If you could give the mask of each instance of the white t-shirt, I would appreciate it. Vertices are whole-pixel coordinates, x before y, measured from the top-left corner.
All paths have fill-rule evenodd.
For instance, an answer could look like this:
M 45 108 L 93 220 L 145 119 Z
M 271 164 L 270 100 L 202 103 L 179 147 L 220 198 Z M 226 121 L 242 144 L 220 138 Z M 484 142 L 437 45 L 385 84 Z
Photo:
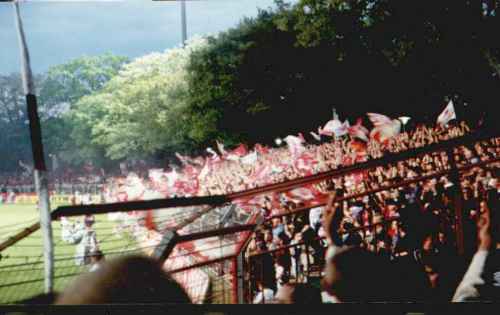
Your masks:
M 271 289 L 265 288 L 262 293 L 262 291 L 261 291 L 256 295 L 253 301 L 253 304 L 266 304 L 271 302 L 274 298 L 274 293 Z
M 315 207 L 317 208 L 312 208 L 309 213 L 309 218 L 310 226 L 314 228 L 315 227 L 317 226 L 321 219 L 321 215 L 323 211 L 323 207 Z

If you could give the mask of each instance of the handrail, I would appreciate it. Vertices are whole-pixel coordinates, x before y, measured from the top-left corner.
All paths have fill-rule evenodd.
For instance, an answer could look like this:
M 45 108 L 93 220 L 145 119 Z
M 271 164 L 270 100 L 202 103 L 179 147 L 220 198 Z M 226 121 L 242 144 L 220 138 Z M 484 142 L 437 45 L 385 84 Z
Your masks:
M 176 239 L 177 244 L 185 242 L 197 240 L 210 237 L 221 236 L 238 232 L 253 230 L 259 224 L 246 224 L 244 225 L 238 225 L 230 227 L 222 228 L 185 235 L 179 236 Z M 335 199 L 335 202 L 339 202 L 355 198 L 357 198 L 383 191 L 405 186 L 425 180 L 443 176 L 453 171 L 451 169 L 442 171 L 412 179 L 386 186 L 368 190 L 364 192 L 341 197 Z M 326 201 L 312 205 L 303 207 L 284 213 L 275 215 L 265 219 L 264 223 L 273 220 L 271 219 L 297 214 L 307 211 L 312 208 L 317 207 L 326 206 Z M 476 167 L 480 167 L 489 164 L 500 162 L 500 158 L 496 158 L 491 160 L 460 167 L 458 169 L 459 172 L 467 170 Z

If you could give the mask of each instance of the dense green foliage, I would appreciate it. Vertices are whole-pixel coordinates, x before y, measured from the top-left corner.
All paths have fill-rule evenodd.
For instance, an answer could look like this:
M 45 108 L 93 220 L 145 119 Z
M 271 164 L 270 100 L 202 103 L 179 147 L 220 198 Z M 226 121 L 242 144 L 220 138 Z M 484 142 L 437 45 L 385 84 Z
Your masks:
M 42 126 L 42 132 L 46 155 L 55 154 L 61 159 L 74 165 L 78 165 L 84 162 L 86 158 L 92 158 L 97 162 L 102 161 L 104 156 L 102 148 L 93 146 L 88 133 L 84 134 L 72 123 L 71 112 L 81 110 L 75 105 L 83 96 L 98 92 L 110 78 L 116 75 L 118 71 L 128 59 L 108 54 L 95 57 L 82 57 L 61 65 L 50 68 L 47 73 L 35 77 L 35 85 L 37 90 L 39 110 Z M 3 159 L 0 170 L 12 171 L 18 164 L 19 159 L 29 164 L 32 159 L 29 132 L 28 117 L 26 111 L 26 104 L 19 74 L 12 74 L 8 75 L 0 75 L 0 127 L 3 132 L 0 138 L 0 148 Z
M 331 109 L 334 105 L 341 114 L 352 119 L 371 111 L 395 115 L 405 114 L 424 121 L 433 121 L 449 97 L 455 100 L 459 117 L 477 119 L 485 111 L 493 111 L 499 92 L 498 70 L 493 67 L 499 56 L 500 41 L 493 35 L 500 24 L 494 10 L 496 4 L 491 1 L 489 9 L 481 6 L 481 1 L 467 1 L 445 0 L 437 3 L 428 1 L 366 0 L 348 1 L 318 0 L 303 0 L 292 7 L 278 0 L 278 9 L 272 12 L 262 11 L 256 19 L 243 21 L 239 27 L 211 39 L 209 48 L 196 54 L 190 69 L 191 105 L 198 110 L 210 113 L 215 132 L 202 139 L 208 142 L 214 137 L 225 134 L 240 135 L 249 141 L 270 141 L 274 136 L 307 130 L 316 130 L 317 126 L 331 117 Z
M 367 111 L 378 112 L 393 116 L 405 114 L 413 117 L 413 121 L 434 121 L 448 99 L 454 100 L 459 118 L 476 120 L 486 113 L 493 113 L 500 95 L 499 73 L 500 41 L 494 34 L 500 25 L 500 19 L 496 13 L 496 1 L 466 1 L 450 0 L 432 1 L 364 0 L 301 0 L 293 6 L 279 0 L 275 9 L 260 11 L 257 17 L 244 20 L 236 27 L 206 39 L 194 39 L 187 46 L 145 56 L 121 67 L 126 59 L 109 55 L 92 58 L 82 58 L 54 68 L 40 80 L 40 103 L 44 112 L 58 111 L 64 103 L 70 108 L 57 115 L 44 115 L 44 138 L 49 152 L 55 152 L 66 161 L 76 165 L 90 159 L 102 165 L 105 161 L 130 158 L 167 157 L 176 152 L 199 152 L 219 138 L 229 147 L 241 141 L 270 143 L 277 136 L 311 130 L 330 119 L 332 107 L 336 107 L 341 116 L 353 119 L 364 115 Z M 9 118 L 1 120 L 0 124 L 13 124 L 13 118 L 18 129 L 2 141 L 15 142 L 14 136 L 25 139 L 15 144 L 22 147 L 27 139 L 25 116 L 16 117 L 16 108 L 22 108 L 23 98 L 15 97 L 20 91 L 18 77 L 1 77 L 10 84 L 0 84 L 1 89 L 11 89 L 7 98 L 0 93 L 1 115 Z M 12 146 L 19 158 L 27 158 L 29 151 Z

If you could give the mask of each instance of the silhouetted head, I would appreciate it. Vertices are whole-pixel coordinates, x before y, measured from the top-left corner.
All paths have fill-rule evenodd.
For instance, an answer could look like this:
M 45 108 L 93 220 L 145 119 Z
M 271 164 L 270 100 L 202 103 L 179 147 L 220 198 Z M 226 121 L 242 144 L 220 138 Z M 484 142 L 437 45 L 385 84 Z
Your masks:
M 106 303 L 110 304 L 115 303 L 125 304 L 134 303 L 190 303 L 190 299 L 182 287 L 167 274 L 156 261 L 146 257 L 136 256 L 130 256 L 107 261 L 96 271 L 91 273 L 87 273 L 77 278 L 71 285 L 67 287 L 57 299 L 55 304 L 102 304 Z
M 280 304 L 310 304 L 308 305 L 321 304 L 322 302 L 321 293 L 320 289 L 307 284 L 301 283 L 292 284 L 288 283 L 281 287 L 278 291 L 276 295 L 276 302 Z
M 325 268 L 325 275 L 322 281 L 323 289 L 342 302 L 384 301 L 390 301 L 395 295 L 397 291 L 397 282 L 391 271 L 390 262 L 385 258 L 358 247 L 336 249 L 334 256 L 328 257 Z

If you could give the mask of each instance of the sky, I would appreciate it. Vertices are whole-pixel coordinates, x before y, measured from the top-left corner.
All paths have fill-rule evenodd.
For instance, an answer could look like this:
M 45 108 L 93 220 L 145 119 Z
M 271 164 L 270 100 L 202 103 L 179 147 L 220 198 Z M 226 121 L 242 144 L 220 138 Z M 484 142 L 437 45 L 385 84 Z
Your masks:
M 108 52 L 133 58 L 157 51 L 164 50 L 181 44 L 181 26 L 180 3 L 176 1 L 122 0 L 33 0 L 21 2 L 21 13 L 26 34 L 34 73 L 45 72 L 50 66 L 61 64 L 84 55 L 98 55 Z M 242 18 L 256 16 L 259 8 L 265 9 L 274 6 L 274 0 L 200 0 L 186 2 L 188 36 L 214 34 L 237 25 Z M 0 2 L 0 74 L 20 71 L 19 50 L 14 19 L 13 4 Z

